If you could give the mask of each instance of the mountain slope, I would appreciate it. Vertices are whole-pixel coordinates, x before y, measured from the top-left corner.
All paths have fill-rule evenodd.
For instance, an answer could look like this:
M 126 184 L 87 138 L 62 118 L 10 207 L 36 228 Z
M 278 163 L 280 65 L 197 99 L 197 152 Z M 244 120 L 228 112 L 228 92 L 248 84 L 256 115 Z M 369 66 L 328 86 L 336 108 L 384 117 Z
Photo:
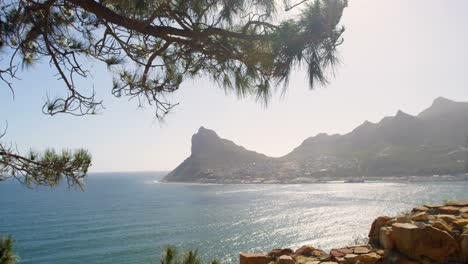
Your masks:
M 192 136 L 192 141 L 191 156 L 165 177 L 164 181 L 180 181 L 184 182 L 201 181 L 209 182 L 213 181 L 217 181 L 221 178 L 226 178 L 226 174 L 227 170 L 235 170 L 244 173 L 241 169 L 255 163 L 263 163 L 273 159 L 261 154 L 249 150 L 237 145 L 233 142 L 219 137 L 214 131 L 201 127 L 197 133 Z
M 273 158 L 248 150 L 218 136 L 214 131 L 201 128 L 192 138 L 192 155 L 166 177 L 165 181 L 212 182 L 241 182 L 262 181 L 289 182 L 299 178 L 312 181 L 322 177 L 379 176 L 418 175 L 428 175 L 446 173 L 461 173 L 464 169 L 464 150 L 465 138 L 468 133 L 468 103 L 452 101 L 444 98 L 437 98 L 430 107 L 415 117 L 400 111 L 393 117 L 386 117 L 377 123 L 365 122 L 346 135 L 333 135 L 321 134 L 307 139 L 290 153 L 280 158 Z

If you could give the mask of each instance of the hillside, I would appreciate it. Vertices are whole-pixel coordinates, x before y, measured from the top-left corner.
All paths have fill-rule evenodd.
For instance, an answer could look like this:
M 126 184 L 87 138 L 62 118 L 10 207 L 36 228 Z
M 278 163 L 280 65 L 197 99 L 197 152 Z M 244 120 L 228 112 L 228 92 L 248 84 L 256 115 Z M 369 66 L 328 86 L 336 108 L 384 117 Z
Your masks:
M 430 107 L 414 117 L 399 110 L 395 116 L 383 118 L 379 123 L 365 122 L 346 135 L 333 135 L 321 134 L 307 139 L 290 153 L 280 158 L 272 158 L 246 149 L 220 137 L 213 131 L 202 127 L 192 138 L 192 155 L 165 177 L 164 181 L 203 182 L 223 182 L 227 183 L 246 182 L 313 182 L 324 178 L 341 178 L 361 176 L 387 176 L 449 174 L 464 173 L 465 148 L 465 138 L 468 134 L 468 102 L 457 102 L 443 98 L 437 98 Z
M 264 155 L 253 151 L 247 150 L 231 141 L 221 138 L 212 130 L 201 127 L 196 134 L 192 136 L 191 156 L 189 157 L 173 171 L 166 176 L 165 180 L 170 181 L 194 182 L 201 181 L 210 182 L 225 179 L 231 176 L 243 175 L 248 174 L 247 168 L 252 164 L 267 163 L 272 159 Z M 228 175 L 228 171 L 235 170 L 235 175 Z

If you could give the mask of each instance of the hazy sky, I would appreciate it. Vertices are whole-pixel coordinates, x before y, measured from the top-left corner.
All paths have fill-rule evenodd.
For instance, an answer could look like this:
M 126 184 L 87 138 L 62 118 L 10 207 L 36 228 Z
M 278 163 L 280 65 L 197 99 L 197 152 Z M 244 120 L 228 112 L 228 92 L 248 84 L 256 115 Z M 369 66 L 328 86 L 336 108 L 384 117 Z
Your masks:
M 61 82 L 55 81 L 53 70 L 46 65 L 34 67 L 22 75 L 22 80 L 15 83 L 17 98 L 13 101 L 5 86 L 0 86 L 0 120 L 8 120 L 9 128 L 5 141 L 16 143 L 20 150 L 41 150 L 47 147 L 64 148 L 86 147 L 93 155 L 93 171 L 122 171 L 171 170 L 190 155 L 190 138 L 202 126 L 213 129 L 221 136 L 230 139 L 247 148 L 273 156 L 280 156 L 286 154 L 308 137 L 322 132 L 331 133 L 346 133 L 366 120 L 377 122 L 384 116 L 393 115 L 400 109 L 411 114 L 416 114 L 430 105 L 433 99 L 439 96 L 461 101 L 468 101 L 468 15 L 468 1 L 462 0 L 385 0 L 351 0 L 342 20 L 347 29 L 344 35 L 345 41 L 340 50 L 342 65 L 337 68 L 337 74 L 329 86 L 309 91 L 305 74 L 300 70 L 292 77 L 286 97 L 280 99 L 278 94 L 267 109 L 251 100 L 238 100 L 232 95 L 226 96 L 223 90 L 205 80 L 187 81 L 173 99 L 181 104 L 161 123 L 154 119 L 152 108 L 138 109 L 135 102 L 113 98 L 111 94 L 111 75 L 103 67 L 95 66 L 93 82 L 99 98 L 103 98 L 106 108 L 102 115 L 89 117 L 76 117 L 65 115 L 52 117 L 43 115 L 40 110 L 47 94 L 53 95 L 64 88 Z

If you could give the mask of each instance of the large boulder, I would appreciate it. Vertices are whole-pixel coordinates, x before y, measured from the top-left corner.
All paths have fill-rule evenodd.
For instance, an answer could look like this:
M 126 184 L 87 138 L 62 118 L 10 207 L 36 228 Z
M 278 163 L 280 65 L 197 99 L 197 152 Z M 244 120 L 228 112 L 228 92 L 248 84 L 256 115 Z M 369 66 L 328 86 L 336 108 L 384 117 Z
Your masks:
M 264 254 L 246 253 L 241 253 L 240 256 L 240 264 L 266 264 L 267 262 L 266 256 Z
M 448 233 L 428 225 L 416 225 L 408 223 L 396 223 L 392 225 L 391 239 L 395 242 L 395 248 L 401 253 L 414 260 L 419 260 L 421 261 L 428 258 L 434 261 L 440 262 L 448 256 L 457 251 L 458 247 L 457 241 Z
M 460 244 L 461 260 L 465 262 L 463 263 L 468 263 L 468 234 L 462 234 L 460 237 Z
M 381 216 L 377 218 L 376 218 L 372 224 L 371 227 L 368 237 L 369 237 L 369 243 L 371 244 L 375 244 L 379 242 L 379 235 L 381 227 L 385 226 L 387 223 L 391 218 L 392 217 L 385 216 Z

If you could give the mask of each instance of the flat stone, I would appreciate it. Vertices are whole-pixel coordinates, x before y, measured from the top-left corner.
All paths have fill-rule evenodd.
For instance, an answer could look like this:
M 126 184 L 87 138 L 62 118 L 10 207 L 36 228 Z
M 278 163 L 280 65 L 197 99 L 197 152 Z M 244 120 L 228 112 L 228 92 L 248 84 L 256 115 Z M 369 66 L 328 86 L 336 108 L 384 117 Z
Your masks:
M 464 200 L 466 201 L 456 201 L 450 202 L 446 205 L 457 206 L 468 206 L 468 200 Z
M 385 251 L 380 249 L 381 250 L 377 250 L 376 253 L 382 256 L 385 254 Z
M 355 245 L 350 245 L 346 247 L 349 248 L 362 247 L 366 247 L 369 248 L 370 245 L 368 244 L 353 244 Z
M 338 264 L 338 262 L 333 262 L 327 261 L 329 262 L 321 262 L 321 264 Z
M 421 212 L 429 210 L 429 208 L 424 206 L 420 206 L 413 208 L 413 210 L 411 211 L 416 212 Z
M 266 264 L 267 262 L 266 256 L 264 254 L 246 253 L 241 253 L 240 256 L 240 264 Z
M 460 208 L 455 206 L 445 206 L 437 208 L 438 211 L 443 214 L 450 214 L 454 215 L 459 213 Z
M 354 249 L 354 254 L 366 254 L 370 252 L 370 250 L 366 247 L 357 247 L 355 248 Z
M 440 215 L 435 215 L 436 218 L 441 219 L 446 222 L 449 223 L 450 223 L 458 219 L 456 216 L 452 215 L 442 214 L 438 214 Z
M 334 259 L 339 263 L 341 264 L 345 264 L 346 261 L 345 261 L 344 257 L 342 257 Z
M 277 263 L 280 264 L 295 264 L 295 263 L 294 259 L 290 256 L 286 255 L 284 255 L 280 256 L 277 260 Z
M 468 213 L 468 207 L 464 207 L 459 210 L 460 214 Z
M 433 204 L 427 204 L 423 206 L 425 206 L 425 207 L 433 209 L 434 208 L 444 207 L 443 206 L 445 205 Z
M 348 254 L 344 256 L 344 259 L 348 261 L 349 260 L 354 260 L 360 255 L 354 254 Z
M 438 220 L 434 222 L 433 221 L 432 226 L 439 229 L 443 231 L 451 232 L 452 231 L 452 227 L 444 221 L 442 220 Z
M 318 258 L 302 256 L 300 255 L 295 257 L 294 256 L 295 263 L 298 264 L 304 264 L 309 262 L 318 261 Z
M 461 227 L 468 225 L 468 219 L 459 219 L 457 220 L 456 220 L 452 223 L 454 224 Z
M 430 220 L 430 215 L 429 215 L 425 212 L 420 212 L 418 213 L 417 213 L 412 216 L 411 215 L 411 220 L 414 221 L 426 221 Z
M 407 216 L 399 216 L 401 217 L 397 217 L 396 220 L 397 223 L 411 223 L 411 219 Z
M 358 261 L 356 257 L 352 257 L 346 258 L 346 255 L 344 258 L 344 263 L 347 264 L 353 264 L 358 263 Z
M 378 261 L 382 258 L 381 256 L 375 253 L 367 253 L 369 254 L 364 254 L 359 256 L 358 259 L 363 262 L 368 263 L 374 263 Z
M 391 226 L 393 227 L 407 229 L 417 229 L 419 228 L 415 225 L 410 223 L 396 223 Z
M 337 249 L 333 249 L 330 251 L 330 255 L 331 255 L 336 258 L 343 257 L 347 254 L 341 252 Z
M 344 254 L 349 254 L 353 253 L 353 250 L 349 248 L 341 248 L 336 250 L 338 250 L 338 251 Z
M 468 219 L 468 213 L 462 213 L 460 216 L 463 218 Z
M 318 264 L 321 262 L 319 261 L 313 261 L 309 262 L 304 263 L 306 264 Z

